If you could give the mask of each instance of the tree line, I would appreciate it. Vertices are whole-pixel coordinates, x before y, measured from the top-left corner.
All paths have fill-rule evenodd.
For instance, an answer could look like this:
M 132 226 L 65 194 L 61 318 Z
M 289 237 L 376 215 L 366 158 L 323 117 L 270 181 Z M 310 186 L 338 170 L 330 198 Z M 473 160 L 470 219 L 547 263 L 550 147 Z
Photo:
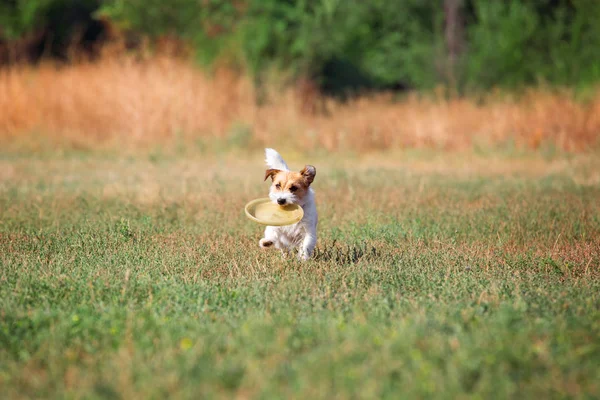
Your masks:
M 65 59 L 73 44 L 92 54 L 95 45 L 103 40 L 108 28 L 153 40 L 169 36 L 190 45 L 198 62 L 208 68 L 219 62 L 249 72 L 259 84 L 275 73 L 292 81 L 300 78 L 313 80 L 326 92 L 341 94 L 380 89 L 404 89 L 429 90 L 443 85 L 461 94 L 497 88 L 512 89 L 541 85 L 583 88 L 596 84 L 600 79 L 600 1 L 593 0 L 224 0 L 5 0 L 0 3 L 0 50 L 4 49 L 4 60 L 20 44 L 33 42 L 37 45 L 30 58 L 35 60 L 45 56 Z

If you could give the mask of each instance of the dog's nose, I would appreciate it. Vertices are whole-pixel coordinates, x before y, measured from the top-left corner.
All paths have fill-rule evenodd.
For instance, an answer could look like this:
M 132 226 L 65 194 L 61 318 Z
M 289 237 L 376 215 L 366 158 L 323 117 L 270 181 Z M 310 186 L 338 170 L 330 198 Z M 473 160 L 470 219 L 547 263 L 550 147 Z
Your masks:
M 278 200 L 277 198 L 277 203 L 280 205 L 284 205 L 286 203 L 286 199 L 280 198 Z

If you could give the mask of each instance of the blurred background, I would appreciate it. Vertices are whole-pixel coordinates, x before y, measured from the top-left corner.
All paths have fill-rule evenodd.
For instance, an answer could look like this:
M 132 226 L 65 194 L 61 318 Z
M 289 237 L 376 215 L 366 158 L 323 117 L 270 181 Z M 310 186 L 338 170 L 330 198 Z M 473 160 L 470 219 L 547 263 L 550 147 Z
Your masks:
M 600 2 L 596 0 L 371 0 L 236 0 L 1 0 L 0 5 L 0 137 L 7 146 L 96 148 L 101 147 L 138 148 L 161 146 L 202 151 L 257 148 L 267 145 L 309 151 L 321 150 L 361 152 L 411 148 L 458 149 L 487 148 L 557 149 L 577 152 L 597 147 L 600 130 Z

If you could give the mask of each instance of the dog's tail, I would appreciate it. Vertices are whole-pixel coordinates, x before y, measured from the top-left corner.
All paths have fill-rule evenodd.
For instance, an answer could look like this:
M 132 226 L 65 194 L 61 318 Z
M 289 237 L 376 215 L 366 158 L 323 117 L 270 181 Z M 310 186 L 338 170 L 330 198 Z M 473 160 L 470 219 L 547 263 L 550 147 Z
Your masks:
M 281 156 L 277 151 L 271 148 L 265 148 L 265 162 L 268 168 L 276 169 L 286 171 L 290 171 L 286 163 Z

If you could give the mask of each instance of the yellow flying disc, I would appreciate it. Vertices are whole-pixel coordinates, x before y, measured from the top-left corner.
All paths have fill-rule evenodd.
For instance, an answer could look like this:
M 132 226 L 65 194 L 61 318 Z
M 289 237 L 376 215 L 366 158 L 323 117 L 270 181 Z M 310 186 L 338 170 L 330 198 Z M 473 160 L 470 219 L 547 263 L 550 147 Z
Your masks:
M 245 213 L 249 219 L 260 224 L 272 226 L 281 226 L 294 224 L 298 222 L 302 219 L 304 213 L 301 206 L 294 204 L 290 204 L 281 206 L 273 203 L 269 198 L 260 198 L 249 202 L 245 207 Z

